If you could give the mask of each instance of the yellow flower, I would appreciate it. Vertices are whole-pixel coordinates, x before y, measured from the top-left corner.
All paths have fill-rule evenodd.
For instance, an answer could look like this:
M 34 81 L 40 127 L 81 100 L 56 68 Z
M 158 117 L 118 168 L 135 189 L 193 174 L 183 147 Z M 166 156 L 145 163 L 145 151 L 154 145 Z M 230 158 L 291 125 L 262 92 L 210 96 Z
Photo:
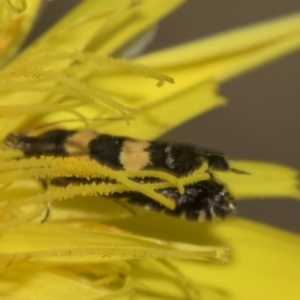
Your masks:
M 140 174 L 113 170 L 90 161 L 84 161 L 74 158 L 61 159 L 57 158 L 22 159 L 22 152 L 2 150 L 1 155 L 0 257 L 2 272 L 0 276 L 0 295 L 5 299 L 201 299 L 295 299 L 300 275 L 297 269 L 299 262 L 299 236 L 238 218 L 212 224 L 191 223 L 152 213 L 127 217 L 129 211 L 100 195 L 128 189 L 148 193 L 152 188 L 132 183 L 129 178 Z M 9 1 L 3 0 L 1 13 L 6 16 L 1 35 L 3 53 L 1 57 L 3 67 L 0 73 L 2 99 L 0 107 L 2 140 L 11 132 L 28 130 L 53 122 L 75 119 L 79 121 L 60 123 L 65 128 L 92 126 L 101 132 L 143 138 L 155 138 L 173 127 L 198 114 L 226 103 L 216 92 L 217 84 L 261 64 L 300 48 L 300 13 L 283 18 L 136 58 L 133 64 L 121 59 L 108 58 L 131 39 L 154 24 L 183 1 L 127 0 L 110 1 L 100 0 L 85 1 L 25 51 L 8 63 L 8 59 L 15 53 L 30 25 L 37 10 L 38 1 L 29 1 L 27 11 L 23 0 L 14 5 Z M 289 168 L 273 164 L 232 161 L 233 168 L 248 171 L 251 175 L 220 173 L 216 175 L 228 185 L 237 198 L 276 196 L 300 197 L 296 172 Z M 94 177 L 99 172 L 121 183 L 116 185 L 100 184 L 62 188 L 50 187 L 46 193 L 34 177 L 50 177 L 78 175 Z M 156 170 L 153 176 L 165 179 L 168 184 L 182 188 L 186 180 L 202 179 L 206 170 L 200 170 L 183 180 Z M 69 201 L 54 202 L 50 220 L 41 225 L 40 220 L 46 201 L 69 198 Z

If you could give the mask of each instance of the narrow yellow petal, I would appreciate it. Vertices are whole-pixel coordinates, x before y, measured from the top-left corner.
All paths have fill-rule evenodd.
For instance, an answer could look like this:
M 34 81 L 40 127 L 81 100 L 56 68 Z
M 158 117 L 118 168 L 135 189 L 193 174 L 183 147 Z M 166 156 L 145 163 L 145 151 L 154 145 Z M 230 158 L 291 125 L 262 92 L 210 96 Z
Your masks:
M 106 294 L 105 289 L 95 288 L 90 287 L 82 282 L 73 280 L 65 276 L 49 271 L 43 270 L 43 266 L 36 268 L 32 266 L 24 266 L 17 269 L 8 270 L 1 274 L 0 288 L 3 299 L 13 299 L 17 300 L 28 299 L 45 299 L 49 300 L 66 299 L 78 300 L 87 299 L 101 299 L 100 297 Z
M 300 48 L 300 14 L 297 13 L 292 15 L 283 17 L 242 28 L 185 44 L 175 47 L 146 55 L 137 59 L 136 62 L 147 65 L 153 68 L 176 78 L 176 81 L 192 85 L 200 80 L 214 79 L 219 82 L 227 80 L 251 69 L 257 67 Z
M 3 233 L 0 242 L 1 252 L 0 257 L 2 261 L 13 259 L 15 255 L 26 257 L 32 262 L 53 262 L 58 263 L 83 262 L 87 263 L 92 262 L 108 262 L 120 259 L 139 259 L 168 258 L 189 259 L 204 261 L 227 262 L 229 258 L 229 250 L 225 247 L 203 246 L 198 246 L 177 242 L 169 242 L 157 239 L 153 239 L 136 235 L 132 235 L 109 227 L 96 225 L 96 230 L 84 228 L 86 229 L 68 227 L 62 223 L 58 225 L 48 223 L 44 224 L 29 224 L 16 229 L 11 229 Z
M 122 0 L 106 1 L 108 0 L 90 0 L 81 2 L 79 5 L 59 22 L 35 44 L 34 51 L 47 49 L 51 49 L 54 42 L 56 51 L 71 51 L 75 49 L 89 51 L 103 55 L 110 55 L 135 36 L 155 24 L 162 18 L 181 4 L 184 0 L 163 1 L 149 0 L 144 1 Z
M 300 199 L 299 182 L 299 176 L 298 172 L 291 168 L 277 164 L 261 162 L 241 161 L 233 161 L 232 166 L 237 169 L 242 170 L 250 174 L 244 174 L 226 173 L 218 172 L 217 177 L 228 184 L 232 192 L 237 198 L 270 197 L 288 197 Z
M 217 236 L 224 239 L 229 246 L 233 249 L 233 254 L 231 263 L 227 265 L 211 266 L 205 265 L 197 267 L 192 262 L 182 261 L 178 261 L 177 266 L 192 278 L 198 282 L 199 286 L 206 285 L 213 288 L 221 294 L 229 295 L 229 299 L 241 299 L 245 300 L 262 299 L 266 299 L 279 300 L 283 299 L 296 300 L 299 298 L 299 282 L 300 274 L 298 266 L 300 265 L 299 250 L 300 252 L 300 236 L 246 220 L 237 219 L 226 223 L 220 224 L 211 229 L 211 236 Z
M 143 93 L 146 93 L 143 104 L 139 113 L 134 115 L 128 126 L 122 126 L 123 120 L 111 122 L 101 122 L 98 126 L 101 131 L 109 133 L 116 132 L 120 135 L 125 135 L 145 139 L 154 139 L 191 118 L 197 115 L 208 111 L 219 106 L 225 105 L 225 100 L 217 94 L 215 85 L 211 82 L 206 82 L 195 85 L 185 90 L 181 90 L 181 87 L 176 84 L 170 87 L 168 86 L 158 89 L 154 86 L 146 86 L 138 80 L 142 85 L 137 84 L 137 91 L 133 91 L 139 93 L 143 88 Z M 124 86 L 120 87 L 120 92 Z

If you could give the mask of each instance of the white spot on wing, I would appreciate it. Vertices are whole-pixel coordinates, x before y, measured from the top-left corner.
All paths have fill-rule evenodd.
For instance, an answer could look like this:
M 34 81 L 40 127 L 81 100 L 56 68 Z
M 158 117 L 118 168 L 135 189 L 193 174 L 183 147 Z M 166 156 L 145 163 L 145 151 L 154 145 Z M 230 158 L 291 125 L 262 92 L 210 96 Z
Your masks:
M 119 156 L 119 160 L 125 170 L 140 170 L 142 169 L 151 163 L 150 157 L 150 153 L 146 150 L 150 145 L 150 141 L 136 140 L 124 140 L 123 145 Z
M 99 135 L 98 133 L 93 131 L 87 130 L 82 130 L 84 131 L 79 131 L 67 138 L 67 139 L 64 146 L 66 151 L 69 155 L 80 156 L 88 155 L 89 151 L 88 146 L 91 140 L 92 140 L 98 137 Z

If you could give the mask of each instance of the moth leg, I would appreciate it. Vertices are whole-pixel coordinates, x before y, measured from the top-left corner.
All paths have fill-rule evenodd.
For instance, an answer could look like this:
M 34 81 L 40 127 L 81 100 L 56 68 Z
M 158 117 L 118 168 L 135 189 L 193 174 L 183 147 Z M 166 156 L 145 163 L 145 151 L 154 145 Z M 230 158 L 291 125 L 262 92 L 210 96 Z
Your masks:
M 129 212 L 129 216 L 130 215 L 136 216 L 137 214 L 136 210 L 132 208 L 132 205 L 128 204 L 126 199 L 122 200 L 118 200 L 114 199 L 114 202 Z
M 233 168 L 230 168 L 230 171 L 237 174 L 247 175 L 251 175 L 252 174 L 246 171 L 241 170 Z
M 46 212 L 44 216 L 40 222 L 41 223 L 45 223 L 48 219 L 50 217 L 51 209 L 51 203 L 52 202 L 48 201 L 46 203 Z M 39 178 L 39 180 L 41 184 L 45 191 L 48 189 L 48 184 L 46 180 L 42 178 Z
M 65 187 L 69 185 L 70 184 L 70 180 L 69 178 L 59 177 L 57 178 L 53 178 L 50 182 L 50 184 L 57 185 L 55 186 Z M 46 206 L 46 211 L 45 215 L 41 221 L 41 223 L 45 223 L 48 219 L 50 217 L 52 204 L 51 203 L 50 201 L 47 201 Z M 39 178 L 39 180 L 44 189 L 47 190 L 48 188 L 48 183 L 45 179 L 41 178 Z
M 46 206 L 46 212 L 42 220 L 41 219 L 41 223 L 45 223 L 48 219 L 50 216 L 51 211 L 51 207 L 52 205 L 50 201 L 47 201 Z

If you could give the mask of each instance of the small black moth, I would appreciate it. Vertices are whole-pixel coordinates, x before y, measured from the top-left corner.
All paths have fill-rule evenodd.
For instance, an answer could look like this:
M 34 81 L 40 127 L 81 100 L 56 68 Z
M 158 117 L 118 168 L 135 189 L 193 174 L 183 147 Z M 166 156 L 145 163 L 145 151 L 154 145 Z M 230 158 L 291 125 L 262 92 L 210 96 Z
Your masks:
M 156 201 L 141 194 L 132 192 L 122 195 L 130 204 L 139 205 L 147 209 L 163 212 L 190 220 L 204 221 L 213 219 L 217 217 L 224 218 L 228 215 L 234 213 L 236 205 L 232 197 L 224 185 L 216 180 L 212 174 L 213 170 L 224 171 L 243 172 L 230 168 L 229 164 L 224 155 L 204 149 L 193 147 L 188 145 L 174 144 L 164 142 L 143 140 L 97 133 L 90 130 L 73 130 L 58 129 L 49 131 L 37 136 L 30 136 L 26 134 L 12 133 L 8 135 L 5 141 L 6 147 L 23 151 L 25 157 L 55 156 L 53 157 L 84 156 L 117 170 L 160 170 L 172 173 L 179 177 L 188 175 L 201 167 L 204 162 L 208 164 L 209 179 L 186 185 L 184 193 L 180 194 L 176 188 L 167 188 L 156 191 L 175 202 L 175 209 L 171 210 Z M 69 184 L 99 182 L 104 179 L 96 178 L 89 179 L 83 178 L 65 177 L 63 178 L 54 178 L 50 183 L 56 185 L 65 186 Z

